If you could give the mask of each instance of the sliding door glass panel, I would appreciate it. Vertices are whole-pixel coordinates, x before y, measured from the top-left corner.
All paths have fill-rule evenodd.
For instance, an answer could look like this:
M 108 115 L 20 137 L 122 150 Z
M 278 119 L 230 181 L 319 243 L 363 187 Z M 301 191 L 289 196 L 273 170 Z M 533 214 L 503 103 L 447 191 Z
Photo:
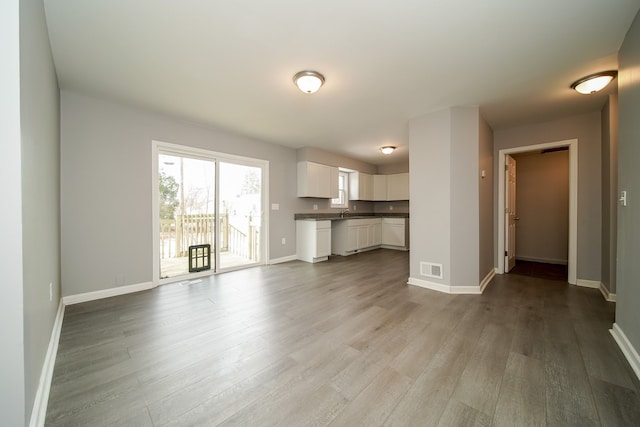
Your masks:
M 240 267 L 261 262 L 262 190 L 262 168 L 220 161 L 219 166 L 219 225 L 220 235 L 219 268 L 223 269 Z
M 189 248 L 198 245 L 210 245 L 210 263 L 204 266 L 215 272 L 215 175 L 216 166 L 214 161 L 167 154 L 159 154 L 159 175 L 160 257 L 160 278 L 164 279 L 189 274 Z M 198 267 L 202 269 L 202 259 L 198 259 Z

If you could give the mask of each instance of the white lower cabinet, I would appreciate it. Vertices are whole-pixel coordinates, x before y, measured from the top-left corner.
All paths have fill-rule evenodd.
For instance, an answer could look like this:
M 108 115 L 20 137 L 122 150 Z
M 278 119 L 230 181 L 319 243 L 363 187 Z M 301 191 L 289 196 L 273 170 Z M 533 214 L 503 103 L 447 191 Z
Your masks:
M 381 226 L 382 220 L 378 218 L 364 219 L 350 219 L 335 221 L 333 222 L 331 239 L 332 249 L 332 253 L 342 255 L 349 255 L 359 251 L 369 249 L 380 246 L 381 242 Z
M 313 263 L 328 260 L 328 256 L 331 254 L 332 246 L 331 242 L 332 232 L 331 221 L 298 220 L 296 223 L 296 238 L 297 258 L 300 260 Z
M 382 223 L 382 243 L 383 247 L 404 248 L 408 247 L 406 224 L 406 220 L 403 218 L 383 218 Z

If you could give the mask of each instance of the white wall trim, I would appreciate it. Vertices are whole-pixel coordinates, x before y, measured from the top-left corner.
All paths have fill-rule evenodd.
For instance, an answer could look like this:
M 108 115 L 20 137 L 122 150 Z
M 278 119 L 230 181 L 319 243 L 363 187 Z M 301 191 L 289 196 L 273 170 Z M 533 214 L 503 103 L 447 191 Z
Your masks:
M 32 410 L 29 427 L 39 427 L 44 426 L 46 415 L 49 396 L 52 379 L 57 353 L 61 330 L 63 322 L 65 306 L 61 298 L 59 304 L 50 339 L 48 348 L 46 353 Z
M 490 270 L 480 284 L 480 293 L 483 293 L 484 291 L 491 281 L 495 276 L 495 270 Z
M 154 288 L 153 282 L 145 282 L 143 283 L 130 285 L 112 288 L 91 292 L 68 296 L 63 297 L 62 302 L 63 300 L 64 305 L 69 305 L 101 299 L 121 295 L 147 290 Z
M 498 216 L 498 223 L 497 266 L 498 274 L 504 274 L 505 226 L 505 155 L 510 154 L 519 153 L 550 148 L 568 146 L 569 148 L 569 176 L 570 174 L 569 182 L 569 239 L 568 246 L 569 250 L 568 263 L 568 282 L 571 284 L 576 284 L 577 276 L 577 246 L 578 248 L 577 221 L 578 191 L 578 139 L 566 140 L 498 150 L 498 208 L 496 213 Z
M 288 256 L 278 258 L 268 260 L 268 265 L 271 265 L 283 263 L 298 260 L 297 255 L 292 255 Z
M 534 257 L 530 257 L 517 255 L 515 260 L 517 260 L 542 263 L 560 265 L 568 265 L 568 260 L 566 259 L 553 259 Z
M 596 289 L 600 290 L 601 293 L 606 301 L 611 302 L 616 302 L 616 293 L 610 293 L 603 283 L 599 281 L 595 281 L 582 279 L 578 279 L 576 283 L 577 286 Z
M 451 286 L 447 285 L 409 277 L 407 284 L 411 285 L 450 294 L 481 294 L 482 292 L 480 286 Z
M 577 286 L 589 288 L 600 289 L 601 283 L 602 282 L 583 279 L 577 279 L 576 284 Z
M 610 329 L 610 332 L 619 347 L 625 356 L 625 357 L 631 366 L 638 379 L 640 379 L 640 356 L 618 324 L 614 322 L 612 329 Z
M 602 294 L 606 301 L 611 302 L 615 302 L 617 301 L 617 297 L 615 293 L 611 293 L 602 282 L 599 287 L 599 288 Z

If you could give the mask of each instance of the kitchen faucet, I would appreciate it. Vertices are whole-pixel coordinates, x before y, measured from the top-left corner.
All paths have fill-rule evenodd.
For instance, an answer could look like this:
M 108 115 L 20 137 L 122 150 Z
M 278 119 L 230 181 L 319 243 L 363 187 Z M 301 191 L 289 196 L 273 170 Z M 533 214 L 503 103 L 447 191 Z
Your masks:
M 349 209 L 343 209 L 342 211 L 341 209 L 340 216 L 342 218 L 344 218 L 345 214 L 349 212 Z

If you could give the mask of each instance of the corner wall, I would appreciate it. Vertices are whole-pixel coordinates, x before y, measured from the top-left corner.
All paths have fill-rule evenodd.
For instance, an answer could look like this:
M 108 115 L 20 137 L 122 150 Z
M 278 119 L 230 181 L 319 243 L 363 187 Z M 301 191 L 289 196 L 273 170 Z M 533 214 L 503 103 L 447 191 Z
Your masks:
M 480 281 L 491 269 L 479 275 L 481 269 L 479 251 L 487 245 L 487 241 L 480 242 L 480 204 L 491 203 L 485 187 L 480 195 L 480 173 L 479 169 L 480 145 L 486 156 L 490 139 L 488 126 L 484 125 L 477 107 L 451 107 L 410 121 L 410 238 L 411 242 L 410 265 L 410 284 L 450 293 L 480 293 Z M 421 268 L 422 263 L 442 264 L 442 278 L 428 276 Z
M 22 169 L 23 269 L 25 372 L 25 402 L 28 413 L 33 405 L 56 317 L 61 295 L 60 250 L 60 163 L 59 92 L 56 73 L 51 53 L 42 0 L 23 0 L 20 4 L 20 32 L 21 62 L 20 66 Z
M 494 246 L 494 216 L 493 193 L 494 189 L 493 146 L 493 131 L 483 118 L 480 116 L 479 149 L 479 165 L 478 163 L 479 187 L 479 266 L 478 277 L 481 282 L 489 275 L 493 273 L 495 268 L 493 260 L 495 251 Z M 484 177 L 481 176 L 484 171 Z
M 602 282 L 610 294 L 616 294 L 616 272 L 617 242 L 618 178 L 618 134 L 619 130 L 618 113 L 618 97 L 616 92 L 610 96 L 601 113 L 602 127 L 602 268 Z

